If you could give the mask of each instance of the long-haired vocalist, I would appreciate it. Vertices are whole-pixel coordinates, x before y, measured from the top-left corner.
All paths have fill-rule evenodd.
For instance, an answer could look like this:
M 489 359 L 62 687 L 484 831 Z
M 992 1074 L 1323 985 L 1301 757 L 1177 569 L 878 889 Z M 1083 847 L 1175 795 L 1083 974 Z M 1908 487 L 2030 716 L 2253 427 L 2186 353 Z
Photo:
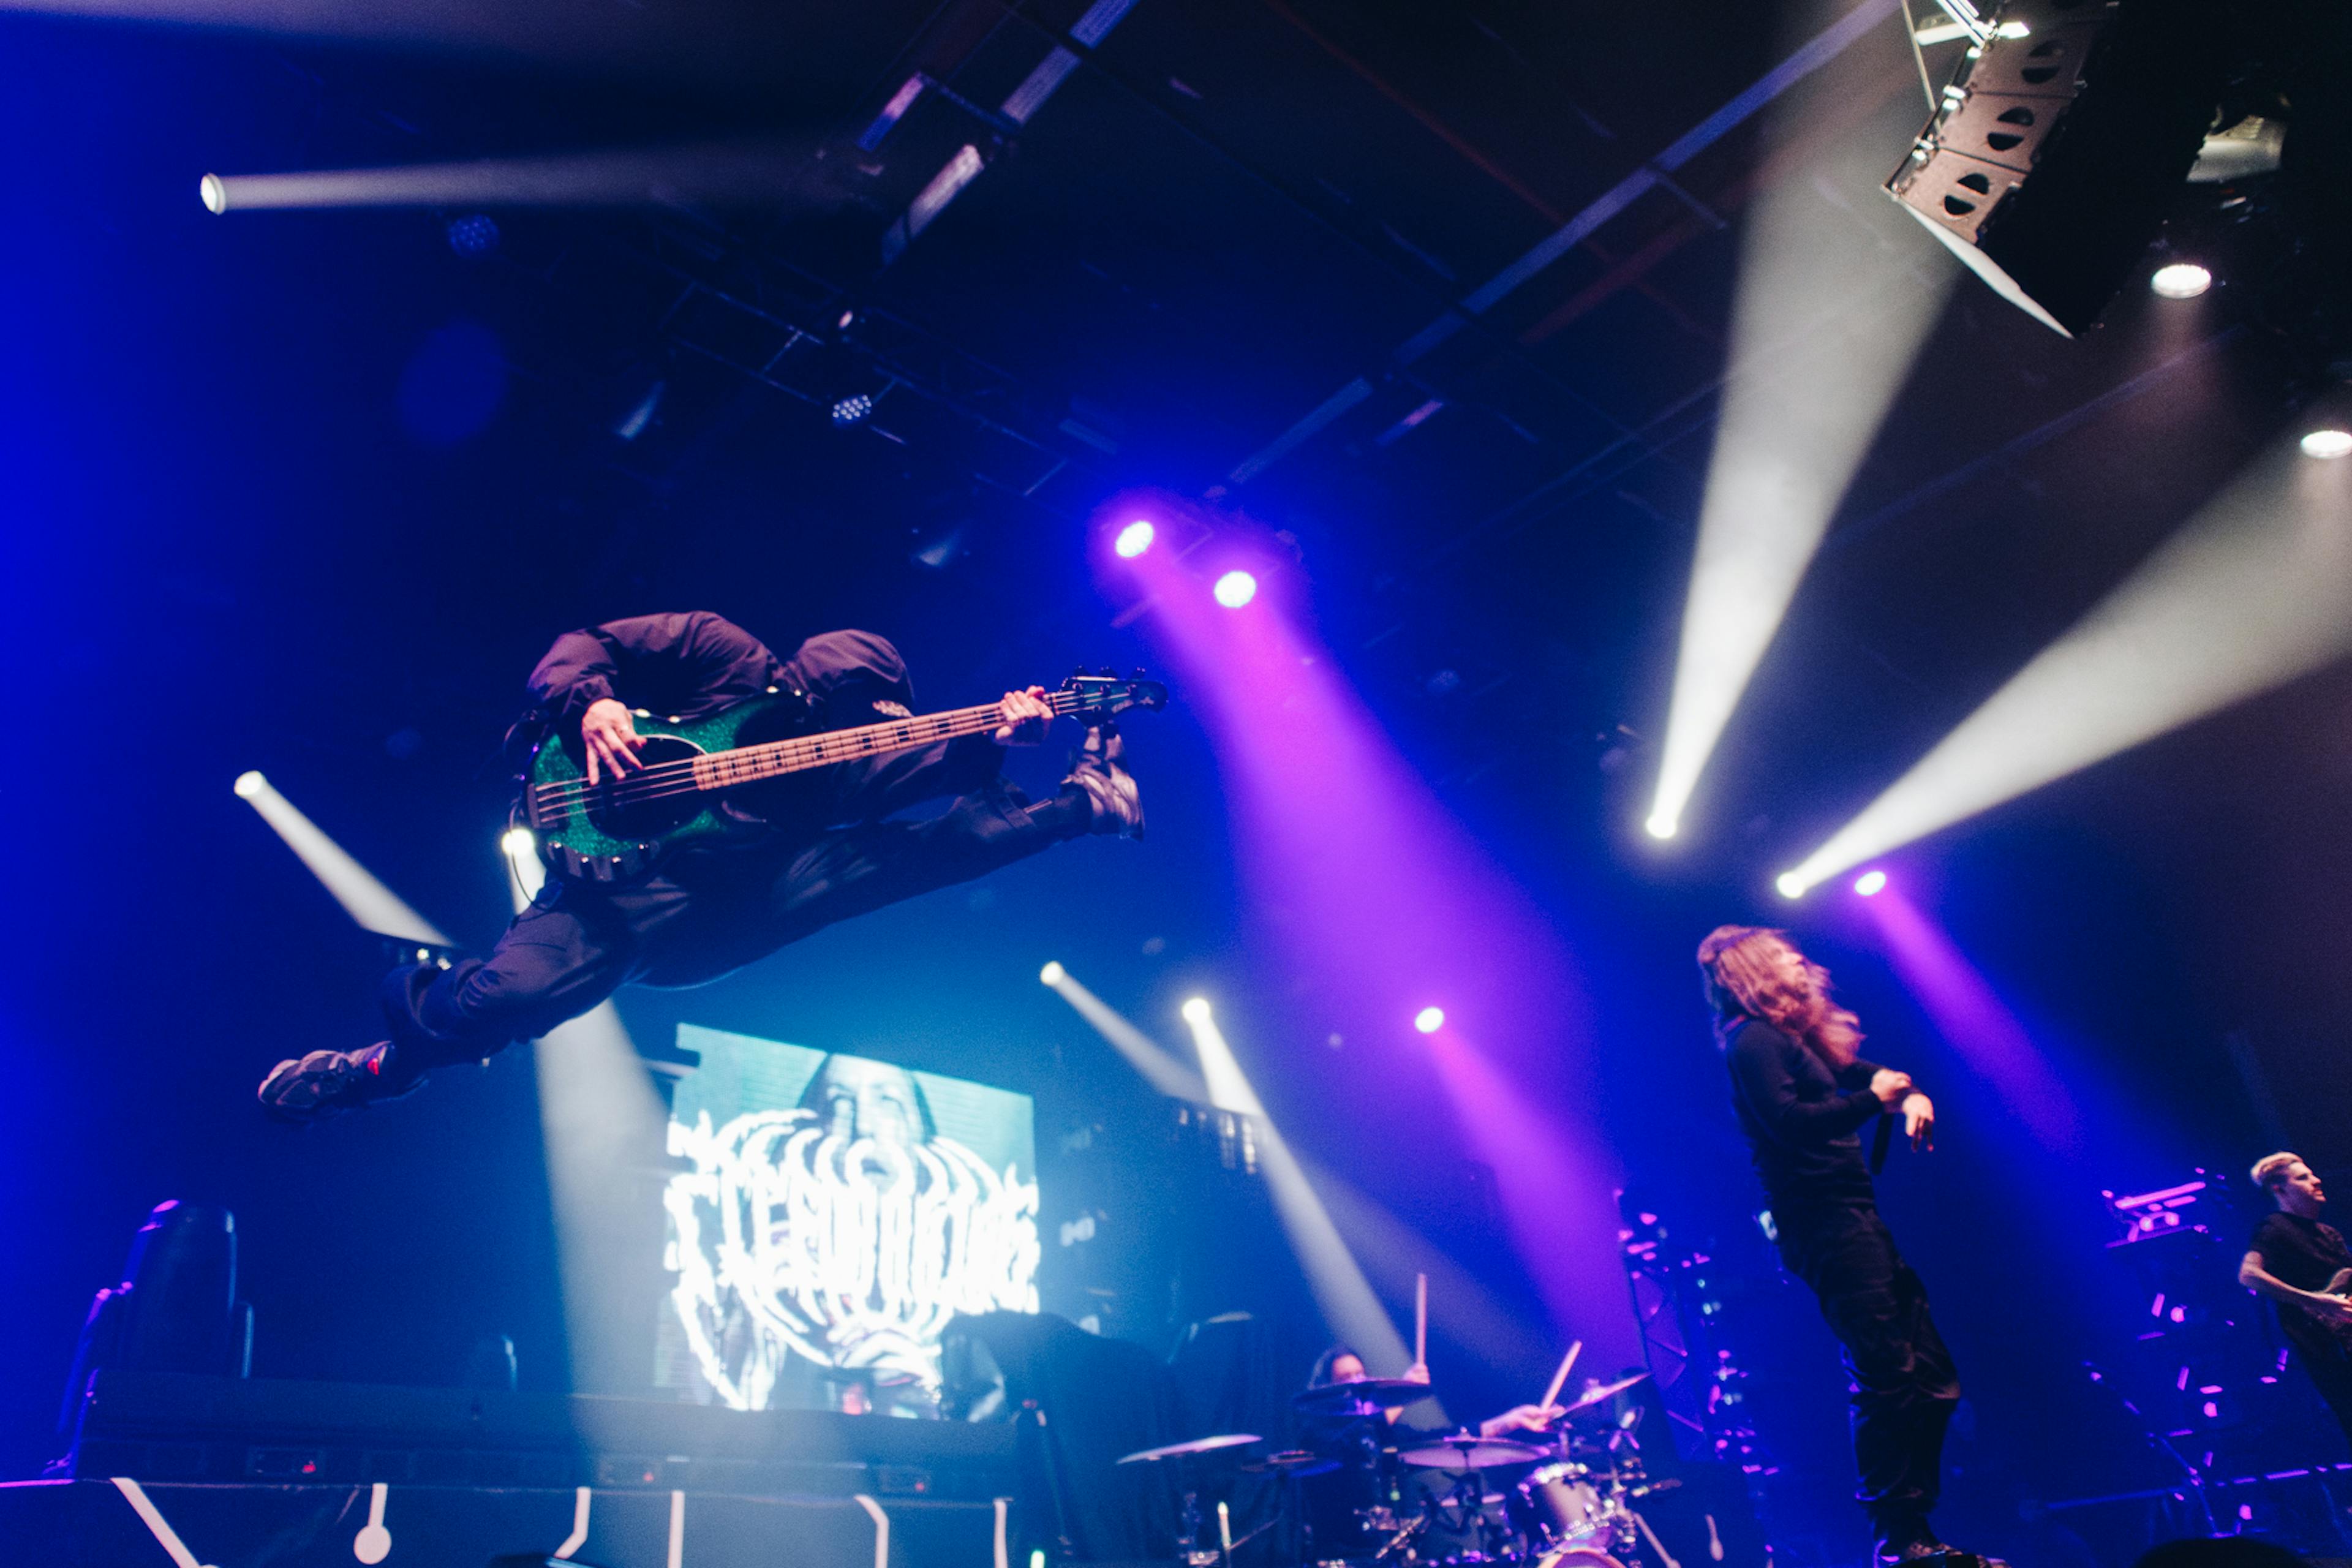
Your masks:
M 1856 1496 L 1874 1525 L 1878 1563 L 1894 1564 L 1948 1553 L 1928 1523 L 1939 1492 L 1941 1447 L 1960 1393 L 1953 1362 L 1933 1322 L 1924 1285 L 1900 1255 L 1878 1209 L 1860 1132 L 1885 1116 L 1900 1115 L 1915 1148 L 1930 1148 L 1936 1110 L 1907 1074 L 1878 1066 L 1857 1054 L 1863 1038 L 1855 1016 L 1832 1002 L 1827 975 L 1777 930 L 1726 925 L 1708 934 L 1696 952 L 1732 1081 L 1734 1106 L 1767 1195 L 1782 1260 L 1817 1294 L 1825 1319 L 1841 1343 L 1851 1385 L 1853 1429 L 1860 1482 Z

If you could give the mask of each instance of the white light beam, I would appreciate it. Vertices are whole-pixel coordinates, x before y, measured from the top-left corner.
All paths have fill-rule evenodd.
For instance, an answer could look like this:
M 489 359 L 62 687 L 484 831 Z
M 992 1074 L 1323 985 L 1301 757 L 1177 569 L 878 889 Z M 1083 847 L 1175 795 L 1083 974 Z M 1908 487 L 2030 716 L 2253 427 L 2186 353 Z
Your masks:
M 1092 1026 L 1159 1093 L 1198 1104 L 1213 1103 L 1210 1089 L 1201 1074 L 1184 1064 L 1088 990 L 1057 963 L 1047 964 L 1040 978 Z
M 1706 763 L 1777 631 L 1860 462 L 1958 274 L 1919 242 L 1913 225 L 1876 198 L 1882 159 L 1871 136 L 1858 134 L 1841 153 L 1764 192 L 1748 221 L 1736 300 L 1731 360 L 1701 514 L 1657 784 L 1645 827 L 1657 839 L 1675 837 Z M 1811 94 L 1776 113 L 1777 125 L 1802 126 Z
M 1792 897 L 1849 868 L 2352 653 L 2352 472 L 2300 458 L 2291 438 L 2253 464 L 2089 615 L 2039 655 L 1900 779 L 1780 881 Z
M 1257 1130 L 1261 1163 L 1276 1208 L 1319 1309 L 1335 1333 L 1358 1349 L 1375 1375 L 1396 1376 L 1410 1363 L 1410 1353 L 1298 1161 L 1265 1113 L 1207 1005 L 1196 999 L 1183 1009 L 1215 1107 L 1251 1117 Z
M 257 772 L 248 772 L 237 777 L 233 787 L 282 838 L 362 930 L 404 943 L 446 948 L 456 947 L 454 941 L 407 905 L 290 803 Z
M 632 1283 L 646 1280 L 662 1243 L 659 1192 L 667 1117 L 647 1068 L 610 1000 L 534 1042 L 533 1055 L 551 1203 L 558 1246 L 572 1389 L 625 1394 L 644 1382 L 645 1354 Z M 530 903 L 545 879 L 530 831 L 517 827 L 501 839 L 518 913 Z

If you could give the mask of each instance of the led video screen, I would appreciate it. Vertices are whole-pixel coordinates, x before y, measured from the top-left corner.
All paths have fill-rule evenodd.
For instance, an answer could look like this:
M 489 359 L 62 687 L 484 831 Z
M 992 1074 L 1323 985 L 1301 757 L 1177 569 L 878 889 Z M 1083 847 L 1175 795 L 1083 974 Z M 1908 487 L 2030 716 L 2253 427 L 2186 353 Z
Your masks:
M 918 1408 L 939 1387 L 940 1333 L 957 1312 L 1037 1311 L 1038 1213 L 1033 1104 L 1028 1096 L 868 1058 L 683 1025 L 677 1042 L 702 1060 L 677 1087 L 667 1139 L 673 1170 L 665 1185 L 667 1299 L 661 1318 L 655 1379 L 695 1400 L 750 1410 L 793 1406 L 875 1407 Z

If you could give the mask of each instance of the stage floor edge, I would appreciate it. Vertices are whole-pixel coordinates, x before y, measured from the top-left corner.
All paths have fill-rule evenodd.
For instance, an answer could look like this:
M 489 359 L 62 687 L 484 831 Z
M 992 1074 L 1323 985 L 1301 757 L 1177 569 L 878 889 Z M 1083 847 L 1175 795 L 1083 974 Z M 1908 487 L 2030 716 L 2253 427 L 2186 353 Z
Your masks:
M 481 1488 L 375 1483 L 333 1485 L 151 1483 L 119 1478 L 0 1483 L 0 1539 L 6 1561 L 55 1568 L 323 1568 L 385 1563 L 420 1568 L 483 1568 L 499 1555 L 538 1552 L 606 1568 L 1007 1568 L 1008 1500 L 963 1502 L 901 1499 L 760 1497 L 654 1489 Z

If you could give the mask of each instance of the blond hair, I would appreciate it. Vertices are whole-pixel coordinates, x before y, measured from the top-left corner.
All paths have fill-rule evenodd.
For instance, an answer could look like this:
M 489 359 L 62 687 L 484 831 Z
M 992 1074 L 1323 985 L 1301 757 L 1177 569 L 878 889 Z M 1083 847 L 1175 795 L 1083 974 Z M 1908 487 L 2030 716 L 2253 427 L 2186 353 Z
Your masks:
M 2288 1169 L 2295 1163 L 2304 1163 L 2299 1155 L 2290 1152 L 2280 1152 L 2264 1156 L 2251 1168 L 2250 1176 L 2254 1183 L 2273 1194 L 2285 1180 Z
M 1770 960 L 1774 946 L 1798 952 L 1784 931 L 1775 929 L 1727 925 L 1716 928 L 1700 944 L 1696 955 L 1711 1005 L 1723 1016 L 1743 1016 L 1757 1019 L 1803 1043 L 1834 1072 L 1853 1064 L 1863 1038 L 1856 1016 L 1831 1002 L 1828 972 L 1806 960 L 1806 983 L 1792 987 Z

